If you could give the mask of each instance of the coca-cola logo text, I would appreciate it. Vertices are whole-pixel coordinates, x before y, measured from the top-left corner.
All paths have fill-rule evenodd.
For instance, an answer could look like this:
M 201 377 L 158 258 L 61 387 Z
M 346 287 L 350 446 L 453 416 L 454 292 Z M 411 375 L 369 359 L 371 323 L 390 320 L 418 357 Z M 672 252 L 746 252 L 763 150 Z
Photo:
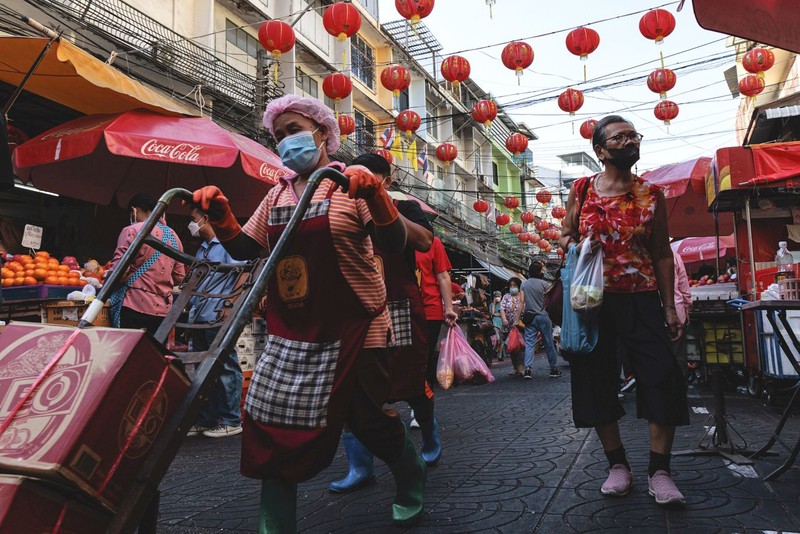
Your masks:
M 191 163 L 197 163 L 202 146 L 185 143 L 173 144 L 160 142 L 158 139 L 150 139 L 141 146 L 140 153 L 145 156 L 154 156 L 160 158 Z
M 54 131 L 41 137 L 41 142 L 52 138 L 60 138 L 70 136 L 103 128 L 114 121 L 111 120 L 105 120 L 100 122 L 86 125 L 60 129 Z
M 262 163 L 259 169 L 259 177 L 269 178 L 277 181 L 277 179 L 287 174 L 282 170 L 276 168 L 266 163 Z

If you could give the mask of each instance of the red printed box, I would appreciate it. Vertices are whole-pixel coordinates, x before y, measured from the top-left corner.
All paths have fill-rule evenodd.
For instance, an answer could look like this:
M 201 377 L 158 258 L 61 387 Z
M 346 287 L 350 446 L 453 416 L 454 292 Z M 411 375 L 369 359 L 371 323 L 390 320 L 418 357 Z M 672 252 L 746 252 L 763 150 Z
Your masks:
M 112 520 L 111 514 L 100 508 L 93 508 L 70 498 L 61 488 L 57 489 L 41 481 L 25 477 L 5 475 L 0 475 L 0 534 L 43 533 L 57 532 L 61 534 L 103 534 Z
M 164 350 L 152 341 L 143 331 L 105 328 L 91 328 L 78 331 L 72 327 L 18 323 L 11 323 L 0 336 L 0 472 L 24 474 L 59 481 L 69 481 L 113 511 L 118 507 L 152 444 L 188 390 L 188 380 L 166 361 Z M 71 345 L 32 395 L 15 414 L 13 410 L 48 364 L 71 338 Z M 2 426 L 10 417 L 12 422 L 3 430 Z

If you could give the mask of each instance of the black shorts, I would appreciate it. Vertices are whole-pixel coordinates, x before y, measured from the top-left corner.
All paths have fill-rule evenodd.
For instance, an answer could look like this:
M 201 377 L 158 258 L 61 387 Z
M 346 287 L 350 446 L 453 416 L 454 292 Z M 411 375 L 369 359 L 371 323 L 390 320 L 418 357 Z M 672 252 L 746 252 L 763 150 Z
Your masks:
M 689 421 L 687 386 L 671 348 L 659 295 L 654 291 L 628 294 L 605 293 L 600 311 L 600 328 L 597 346 L 591 353 L 571 355 L 570 360 L 573 417 L 576 427 L 583 428 L 607 424 L 619 420 L 625 413 L 617 395 L 619 390 L 619 368 L 617 358 L 617 343 L 621 344 L 627 352 L 636 381 L 637 417 L 666 426 L 688 425 Z

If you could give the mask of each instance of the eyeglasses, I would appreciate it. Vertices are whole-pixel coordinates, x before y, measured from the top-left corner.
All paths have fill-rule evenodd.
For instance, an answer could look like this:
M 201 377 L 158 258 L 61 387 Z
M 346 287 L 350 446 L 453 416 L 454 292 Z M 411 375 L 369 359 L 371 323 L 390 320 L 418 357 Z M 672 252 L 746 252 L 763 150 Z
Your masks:
M 625 134 L 627 133 L 620 133 L 606 139 L 606 141 L 612 141 L 617 144 L 621 144 L 628 140 L 635 143 L 639 143 L 643 140 L 643 135 L 639 133 Z

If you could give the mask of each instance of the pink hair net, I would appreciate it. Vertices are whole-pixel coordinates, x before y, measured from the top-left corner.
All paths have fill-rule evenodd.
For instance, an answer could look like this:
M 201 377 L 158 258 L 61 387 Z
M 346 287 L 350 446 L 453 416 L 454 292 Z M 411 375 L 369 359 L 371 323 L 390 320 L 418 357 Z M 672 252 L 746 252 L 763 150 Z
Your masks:
M 273 125 L 275 118 L 286 112 L 294 112 L 309 118 L 326 129 L 328 136 L 326 143 L 327 154 L 332 154 L 340 148 L 340 130 L 333 111 L 318 99 L 289 94 L 271 101 L 266 108 L 263 119 L 264 125 L 270 132 L 274 133 Z

